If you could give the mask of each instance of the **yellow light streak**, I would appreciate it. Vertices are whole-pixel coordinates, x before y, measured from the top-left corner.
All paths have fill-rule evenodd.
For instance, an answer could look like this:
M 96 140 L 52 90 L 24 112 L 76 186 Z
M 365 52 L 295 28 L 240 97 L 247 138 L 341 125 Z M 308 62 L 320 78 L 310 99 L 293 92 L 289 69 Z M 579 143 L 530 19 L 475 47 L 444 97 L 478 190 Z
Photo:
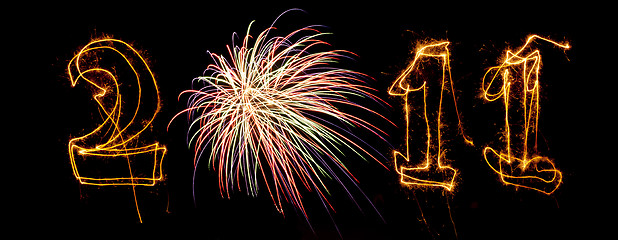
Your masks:
M 442 122 L 443 118 L 442 105 L 444 96 L 449 91 L 452 93 L 455 109 L 458 119 L 458 128 L 465 142 L 472 145 L 474 143 L 463 133 L 463 128 L 457 107 L 455 92 L 451 76 L 450 63 L 450 53 L 448 47 L 451 42 L 445 41 L 435 43 L 422 46 L 416 52 L 415 58 L 403 72 L 398 77 L 389 89 L 389 94 L 393 96 L 400 96 L 404 98 L 405 104 L 406 130 L 406 150 L 405 154 L 398 151 L 394 151 L 395 166 L 397 173 L 401 176 L 400 180 L 402 184 L 410 186 L 435 187 L 441 187 L 449 191 L 453 190 L 457 173 L 456 169 L 443 163 L 445 158 L 446 150 L 443 146 L 442 131 L 444 125 Z M 422 115 L 426 125 L 426 148 L 424 162 L 415 167 L 407 167 L 398 165 L 402 158 L 408 164 L 411 158 L 410 147 L 411 139 L 409 133 L 415 129 L 410 129 L 410 114 L 418 114 L 409 101 L 409 95 L 412 92 L 423 92 L 423 110 Z M 441 64 L 441 72 L 442 74 L 440 79 L 424 79 L 420 80 L 415 83 L 408 81 L 413 71 L 426 71 L 418 66 L 423 64 L 427 64 L 428 59 L 437 59 Z M 435 121 L 428 116 L 428 109 L 427 98 L 428 94 L 437 94 L 437 88 L 430 88 L 434 83 L 428 83 L 427 80 L 432 81 L 440 81 L 440 95 L 438 109 L 430 109 L 438 114 Z M 437 133 L 435 137 L 431 135 L 432 129 Z M 413 87 L 412 84 L 418 84 Z
M 81 184 L 103 186 L 132 186 L 135 196 L 135 186 L 153 186 L 163 178 L 162 169 L 162 161 L 167 149 L 158 143 L 144 144 L 139 135 L 149 129 L 161 107 L 158 87 L 155 78 L 146 61 L 132 46 L 120 40 L 107 38 L 92 41 L 82 48 L 70 61 L 66 68 L 73 88 L 81 79 L 94 87 L 94 99 L 98 105 L 103 122 L 91 132 L 79 137 L 74 138 L 69 141 L 68 148 L 73 174 Z M 101 172 L 99 176 L 83 176 L 82 172 L 95 162 L 106 164 L 126 163 L 127 170 L 114 170 L 112 176 L 104 176 L 106 172 Z M 123 79 L 121 84 L 116 73 L 123 66 L 115 65 L 106 69 L 98 64 L 116 56 L 120 57 L 120 63 L 128 66 L 134 76 L 135 83 L 129 78 Z M 149 103 L 147 98 L 141 93 L 144 91 L 154 95 L 155 103 Z M 135 98 L 126 100 L 120 92 Z M 133 113 L 127 113 L 123 107 L 128 108 Z M 139 217 L 139 210 L 136 199 L 136 207 Z M 125 107 L 129 103 L 136 107 Z M 119 63 L 111 60 L 113 65 Z M 157 104 L 152 106 L 146 104 Z
M 504 105 L 505 113 L 505 128 L 506 150 L 498 151 L 488 146 L 484 148 L 483 152 L 485 160 L 492 170 L 499 174 L 501 181 L 506 184 L 538 191 L 550 195 L 562 184 L 562 174 L 556 167 L 552 160 L 537 154 L 537 146 L 538 122 L 540 106 L 539 102 L 540 98 L 539 73 L 541 62 L 541 56 L 540 51 L 529 46 L 536 40 L 541 40 L 563 49 L 570 49 L 568 43 L 563 44 L 537 35 L 528 36 L 525 44 L 515 52 L 507 51 L 505 61 L 499 66 L 491 67 L 484 75 L 482 85 L 484 99 L 491 102 L 501 99 Z M 523 128 L 521 132 L 512 133 L 511 127 Z M 523 124 L 512 122 L 518 117 L 523 118 Z M 523 109 L 511 109 L 515 107 L 520 107 Z M 515 103 L 511 102 L 512 98 Z

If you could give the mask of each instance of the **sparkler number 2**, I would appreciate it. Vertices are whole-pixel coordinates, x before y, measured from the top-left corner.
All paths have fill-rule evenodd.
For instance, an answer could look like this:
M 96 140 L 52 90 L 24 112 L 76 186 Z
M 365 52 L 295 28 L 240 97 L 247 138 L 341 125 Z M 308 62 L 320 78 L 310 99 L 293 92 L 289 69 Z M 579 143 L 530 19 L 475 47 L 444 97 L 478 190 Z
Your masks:
M 464 134 L 459 115 L 451 76 L 449 60 L 450 54 L 448 48 L 449 42 L 444 41 L 423 46 L 417 50 L 414 60 L 409 65 L 400 75 L 389 89 L 389 95 L 404 97 L 405 103 L 406 131 L 406 154 L 394 150 L 395 165 L 396 171 L 401 177 L 401 183 L 412 186 L 441 187 L 449 191 L 453 190 L 455 179 L 457 175 L 457 169 L 444 164 L 446 151 L 443 147 L 443 130 L 444 124 L 443 99 L 448 92 L 452 93 L 454 107 L 459 123 L 459 129 L 466 143 L 473 144 Z M 410 149 L 411 144 L 424 138 L 426 141 L 424 159 L 422 163 L 413 167 L 399 166 L 402 159 L 408 164 L 414 157 Z M 417 131 L 416 127 L 424 127 L 419 125 L 412 127 L 410 123 L 424 122 L 426 131 Z M 439 61 L 440 71 L 428 71 L 424 66 L 432 67 L 437 65 L 433 61 Z M 422 110 L 413 106 L 422 101 Z M 410 119 L 419 116 L 424 121 L 417 121 Z
M 162 179 L 161 162 L 166 152 L 166 148 L 157 143 L 143 144 L 144 138 L 139 136 L 148 129 L 160 108 L 160 102 L 157 85 L 154 76 L 143 57 L 130 45 L 122 41 L 114 39 L 99 39 L 91 42 L 81 49 L 68 64 L 68 74 L 73 87 L 81 79 L 94 87 L 94 99 L 98 105 L 103 122 L 91 132 L 83 136 L 74 138 L 69 141 L 69 154 L 74 175 L 81 184 L 96 185 L 134 185 L 151 186 Z M 136 96 L 136 99 L 126 100 L 123 96 Z M 145 98 L 146 94 L 154 95 L 152 99 Z M 122 84 L 118 80 L 123 77 Z M 119 62 L 127 65 L 118 65 Z
M 166 151 L 165 147 L 156 142 L 148 144 L 143 143 L 152 140 L 142 134 L 149 129 L 160 108 L 160 101 L 158 87 L 154 76 L 144 58 L 132 46 L 122 41 L 108 38 L 92 41 L 80 50 L 71 60 L 68 65 L 68 73 L 73 88 L 82 79 L 93 87 L 94 99 L 99 107 L 98 111 L 103 122 L 91 132 L 79 137 L 71 139 L 68 143 L 70 160 L 74 175 L 81 184 L 102 186 L 115 185 L 127 185 L 132 186 L 138 215 L 141 223 L 141 218 L 135 192 L 135 186 L 152 186 L 162 179 L 161 163 Z M 126 100 L 123 96 L 137 97 Z M 121 84 L 118 79 L 123 79 Z

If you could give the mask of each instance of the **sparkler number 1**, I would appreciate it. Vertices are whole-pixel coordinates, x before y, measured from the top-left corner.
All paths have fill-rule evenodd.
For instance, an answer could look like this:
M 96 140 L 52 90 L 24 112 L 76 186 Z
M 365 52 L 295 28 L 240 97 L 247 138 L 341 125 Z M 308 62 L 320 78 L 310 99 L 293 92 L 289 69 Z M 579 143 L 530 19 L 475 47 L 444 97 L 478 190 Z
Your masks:
M 489 146 L 485 147 L 483 151 L 484 157 L 489 167 L 499 175 L 502 182 L 508 185 L 536 190 L 548 195 L 554 192 L 562 182 L 562 175 L 550 158 L 538 155 L 537 144 L 540 93 L 539 76 L 539 71 L 541 64 L 541 55 L 539 50 L 529 46 L 536 40 L 540 40 L 566 50 L 571 47 L 567 44 L 562 44 L 533 34 L 520 49 L 514 52 L 507 50 L 505 61 L 499 66 L 490 68 L 483 77 L 483 95 L 484 99 L 491 102 L 501 100 L 504 105 L 504 131 L 506 149 L 500 152 Z
M 449 43 L 445 41 L 423 46 L 417 50 L 414 60 L 409 65 L 400 75 L 389 89 L 389 95 L 404 97 L 405 103 L 406 131 L 406 149 L 405 154 L 394 150 L 395 165 L 396 171 L 401 177 L 401 183 L 412 186 L 441 187 L 449 191 L 453 190 L 455 179 L 457 175 L 457 169 L 444 164 L 446 151 L 443 147 L 443 125 L 444 116 L 443 111 L 444 97 L 449 98 L 448 91 L 452 93 L 454 107 L 459 123 L 459 129 L 466 143 L 472 144 L 472 141 L 465 136 L 457 108 L 455 93 L 451 76 L 449 60 L 450 56 L 448 47 Z M 415 155 L 411 153 L 410 145 L 424 138 L 426 142 L 423 163 L 413 167 L 400 166 L 402 159 L 407 163 L 412 163 Z M 425 124 L 424 136 L 417 133 L 424 133 L 411 128 L 411 123 L 420 122 L 410 119 L 416 116 L 421 116 Z M 422 68 L 425 66 L 434 67 L 436 59 L 441 70 L 437 71 L 430 71 Z M 422 100 L 422 108 L 415 108 L 414 105 L 419 106 Z

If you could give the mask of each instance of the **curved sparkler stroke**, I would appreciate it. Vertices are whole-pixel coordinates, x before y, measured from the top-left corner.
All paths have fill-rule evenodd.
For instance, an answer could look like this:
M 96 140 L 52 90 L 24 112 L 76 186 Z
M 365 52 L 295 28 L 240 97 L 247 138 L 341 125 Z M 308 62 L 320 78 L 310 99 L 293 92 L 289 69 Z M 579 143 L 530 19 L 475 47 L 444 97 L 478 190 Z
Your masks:
M 330 193 L 323 178 L 333 179 L 340 183 L 348 195 L 352 196 L 342 181 L 348 179 L 358 188 L 357 181 L 341 160 L 346 148 L 364 159 L 368 157 L 379 162 L 378 158 L 365 149 L 357 142 L 360 138 L 350 133 L 349 127 L 361 128 L 369 131 L 383 140 L 386 133 L 370 123 L 352 114 L 341 111 L 336 107 L 343 106 L 368 112 L 389 121 L 378 113 L 351 101 L 350 97 L 361 97 L 387 104 L 371 93 L 373 89 L 365 85 L 363 79 L 369 77 L 361 73 L 330 66 L 352 53 L 342 50 L 309 52 L 313 49 L 330 45 L 319 38 L 325 35 L 312 26 L 301 28 L 283 37 L 279 36 L 267 38 L 273 26 L 260 33 L 251 46 L 249 34 L 252 22 L 240 46 L 227 46 L 229 58 L 214 53 L 210 54 L 215 63 L 208 66 L 203 77 L 196 77 L 193 82 L 205 84 L 200 90 L 184 90 L 179 97 L 189 93 L 187 108 L 176 115 L 172 120 L 182 114 L 187 113 L 190 124 L 187 137 L 189 145 L 193 145 L 195 150 L 194 164 L 196 168 L 203 155 L 207 153 L 208 165 L 217 171 L 221 196 L 229 198 L 235 186 L 240 191 L 244 182 L 244 189 L 251 196 L 257 195 L 259 176 L 264 179 L 268 191 L 278 211 L 283 214 L 282 201 L 291 202 L 308 220 L 298 185 L 303 185 L 308 191 L 315 191 L 327 210 L 333 208 L 325 196 Z
M 502 98 L 505 108 L 505 124 L 506 152 L 499 152 L 490 147 L 485 147 L 483 151 L 485 160 L 492 170 L 499 174 L 502 183 L 535 190 L 550 195 L 562 184 L 562 174 L 556 167 L 552 160 L 542 156 L 536 156 L 538 127 L 540 87 L 539 82 L 539 72 L 541 64 L 541 55 L 539 49 L 530 49 L 530 44 L 535 40 L 541 40 L 563 49 L 570 49 L 569 43 L 563 44 L 533 34 L 520 49 L 514 52 L 506 51 L 506 58 L 500 66 L 490 68 L 484 75 L 482 84 L 483 88 L 483 97 L 488 101 L 495 101 Z M 515 144 L 512 139 L 510 118 L 514 118 L 513 114 L 509 117 L 509 108 L 519 105 L 523 108 L 523 131 L 521 143 Z M 516 105 L 510 104 L 511 92 L 514 83 L 521 84 L 518 97 L 513 97 L 516 99 L 521 98 L 521 103 Z M 529 147 L 529 137 L 532 133 L 535 137 L 532 154 Z M 494 84 L 498 79 L 503 80 L 501 85 Z M 529 48 L 531 52 L 526 55 L 522 54 Z M 515 157 L 514 154 L 521 154 L 521 157 Z M 515 74 L 511 74 L 510 70 L 514 70 Z

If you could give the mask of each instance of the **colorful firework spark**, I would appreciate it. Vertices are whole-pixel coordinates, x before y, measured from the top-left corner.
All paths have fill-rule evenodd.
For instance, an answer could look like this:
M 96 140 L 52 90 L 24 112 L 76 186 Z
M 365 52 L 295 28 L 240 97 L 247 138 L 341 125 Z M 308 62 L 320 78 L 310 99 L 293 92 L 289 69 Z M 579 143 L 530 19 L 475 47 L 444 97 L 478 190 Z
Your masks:
M 367 146 L 361 139 L 351 133 L 350 127 L 368 130 L 383 140 L 386 134 L 377 127 L 353 114 L 339 110 L 338 106 L 367 112 L 382 117 L 378 113 L 349 100 L 360 97 L 383 103 L 363 81 L 370 78 L 360 73 L 331 66 L 342 58 L 349 58 L 352 53 L 341 50 L 309 52 L 313 49 L 327 47 L 328 43 L 318 39 L 327 34 L 319 31 L 313 26 L 301 28 L 285 36 L 267 37 L 274 26 L 264 29 L 250 46 L 252 21 L 240 46 L 227 46 L 229 58 L 210 52 L 215 63 L 207 67 L 205 76 L 195 78 L 194 83 L 204 84 L 200 89 L 183 91 L 180 95 L 190 94 L 187 108 L 176 115 L 187 114 L 190 124 L 187 137 L 189 144 L 195 147 L 194 165 L 196 169 L 201 158 L 207 157 L 209 166 L 217 172 L 221 196 L 229 198 L 234 186 L 252 196 L 257 196 L 260 178 L 264 180 L 267 189 L 278 211 L 283 214 L 283 202 L 292 203 L 308 220 L 302 200 L 300 185 L 310 191 L 315 191 L 328 212 L 333 208 L 326 198 L 329 193 L 324 179 L 333 179 L 340 183 L 347 194 L 353 199 L 351 192 L 345 186 L 343 182 L 349 180 L 358 188 L 356 179 L 343 163 L 344 151 L 351 151 L 361 158 L 379 160 L 363 147 Z

